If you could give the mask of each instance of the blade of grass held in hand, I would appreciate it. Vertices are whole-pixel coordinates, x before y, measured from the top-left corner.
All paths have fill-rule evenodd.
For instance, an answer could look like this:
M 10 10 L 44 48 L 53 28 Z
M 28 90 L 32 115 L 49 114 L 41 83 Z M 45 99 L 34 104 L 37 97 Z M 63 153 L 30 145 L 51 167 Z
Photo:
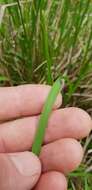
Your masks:
M 44 138 L 46 129 L 48 122 L 49 116 L 51 112 L 56 99 L 61 89 L 61 78 L 58 78 L 53 85 L 51 90 L 48 96 L 45 104 L 43 110 L 42 114 L 41 114 L 38 126 L 35 137 L 32 148 L 32 152 L 37 155 L 39 155 L 41 150 L 41 148 Z

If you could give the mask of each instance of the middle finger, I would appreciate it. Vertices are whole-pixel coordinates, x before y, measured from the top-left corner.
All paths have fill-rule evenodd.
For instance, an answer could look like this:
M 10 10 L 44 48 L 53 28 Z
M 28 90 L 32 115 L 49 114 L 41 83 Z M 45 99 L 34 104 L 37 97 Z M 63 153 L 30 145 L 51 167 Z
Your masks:
M 78 108 L 71 108 L 60 109 L 52 112 L 48 124 L 48 129 L 47 127 L 44 143 L 45 144 L 52 142 L 61 138 L 74 138 L 79 139 L 84 137 L 88 135 L 91 129 L 92 122 L 90 116 L 84 111 Z M 36 130 L 36 129 L 38 125 L 39 117 L 37 116 L 32 116 L 34 117 L 29 117 L 20 119 L 2 124 L 0 126 L 0 152 L 12 152 L 23 151 L 31 149 L 31 148 Z

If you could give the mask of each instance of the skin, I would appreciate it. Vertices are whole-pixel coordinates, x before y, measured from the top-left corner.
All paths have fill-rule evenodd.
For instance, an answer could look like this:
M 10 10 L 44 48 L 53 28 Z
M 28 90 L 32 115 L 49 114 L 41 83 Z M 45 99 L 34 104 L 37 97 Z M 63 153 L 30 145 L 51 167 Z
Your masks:
M 46 99 L 51 87 L 44 85 L 23 85 L 16 87 L 1 87 L 0 90 L 0 190 L 32 190 L 52 190 L 67 190 L 67 180 L 65 176 L 70 172 L 77 168 L 81 162 L 83 157 L 83 149 L 78 141 L 89 134 L 92 128 L 92 121 L 89 115 L 84 111 L 78 108 L 73 107 L 61 109 L 59 108 L 62 102 L 62 98 L 60 94 L 58 96 L 49 119 L 48 126 L 45 137 L 42 149 L 39 158 L 30 151 L 31 149 L 34 137 L 39 120 L 40 114 Z

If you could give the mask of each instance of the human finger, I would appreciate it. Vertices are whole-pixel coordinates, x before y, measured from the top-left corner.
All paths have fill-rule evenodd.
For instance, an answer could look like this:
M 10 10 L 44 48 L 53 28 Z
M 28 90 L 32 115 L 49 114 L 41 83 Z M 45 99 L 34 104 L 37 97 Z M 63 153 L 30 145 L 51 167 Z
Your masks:
M 54 171 L 50 172 L 48 172 L 41 175 L 41 177 L 39 181 L 34 189 L 35 190 L 67 190 L 67 181 L 65 177 L 62 173 Z
M 70 107 L 72 108 L 66 108 L 53 111 L 49 119 L 48 126 L 46 130 L 46 134 L 45 136 L 44 143 L 47 144 L 56 140 L 58 140 L 62 138 L 71 138 L 80 139 L 87 136 L 91 130 L 92 126 L 92 121 L 89 115 L 83 110 L 78 108 L 74 108 Z M 39 120 L 39 117 L 37 116 L 32 116 L 34 117 L 29 117 L 23 118 L 13 121 L 7 122 L 5 123 L 0 125 L 0 152 L 12 152 L 29 150 L 31 149 L 34 138 L 38 124 Z
M 0 189 L 3 190 L 21 190 L 32 189 L 34 187 L 38 180 L 40 176 L 41 172 L 41 165 L 39 160 L 33 153 L 29 152 L 20 152 L 22 153 L 6 154 L 0 154 Z
M 54 170 L 57 171 L 61 172 L 65 174 L 66 174 L 76 169 L 80 164 L 82 160 L 83 156 L 83 150 L 80 144 L 77 140 L 68 138 L 63 139 L 59 140 L 58 140 L 52 143 L 46 145 L 42 147 L 41 153 L 40 155 L 40 159 L 42 163 L 42 171 L 45 172 Z
M 35 115 L 40 113 L 41 112 L 46 99 L 51 88 L 51 86 L 45 85 L 35 85 L 29 84 L 31 85 L 22 85 L 15 87 L 0 87 L 0 121 L 8 120 L 25 116 L 31 115 Z M 59 94 L 55 103 L 54 107 L 55 109 L 59 107 L 61 105 L 62 99 L 61 94 Z

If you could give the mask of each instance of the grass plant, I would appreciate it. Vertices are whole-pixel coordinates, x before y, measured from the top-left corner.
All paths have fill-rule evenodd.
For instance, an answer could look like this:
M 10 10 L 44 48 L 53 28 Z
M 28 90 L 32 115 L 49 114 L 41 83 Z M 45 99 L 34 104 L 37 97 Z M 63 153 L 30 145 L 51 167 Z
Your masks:
M 56 80 L 59 76 L 64 76 L 66 79 L 64 83 L 62 91 L 63 97 L 63 106 L 77 106 L 84 109 L 92 116 L 92 1 L 90 0 L 36 0 L 0 0 L 0 86 L 7 86 L 23 84 L 30 83 L 35 83 L 48 84 L 53 85 Z M 87 138 L 82 141 L 85 151 L 85 153 L 82 167 L 81 167 L 76 171 L 69 175 L 69 190 L 91 190 L 92 188 L 91 181 L 92 183 L 91 171 L 92 173 L 92 138 L 91 134 Z M 47 121 L 49 114 L 47 114 L 46 122 Z M 45 114 L 51 112 L 44 112 Z

